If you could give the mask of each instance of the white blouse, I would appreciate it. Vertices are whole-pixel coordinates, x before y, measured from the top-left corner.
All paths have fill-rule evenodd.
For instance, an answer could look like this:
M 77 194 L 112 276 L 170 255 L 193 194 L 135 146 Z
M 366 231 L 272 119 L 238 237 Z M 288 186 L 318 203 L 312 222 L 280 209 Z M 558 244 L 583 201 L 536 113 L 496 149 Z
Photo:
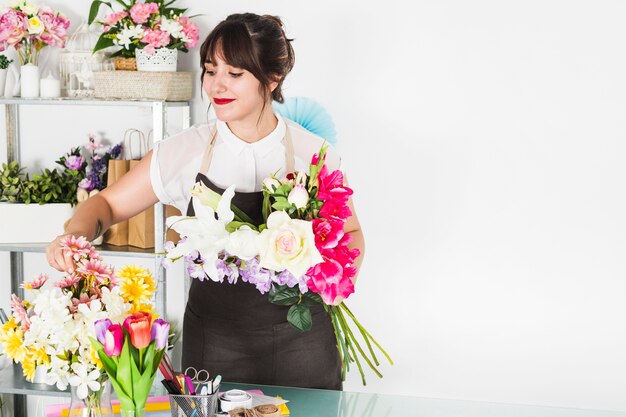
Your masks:
M 267 136 L 254 143 L 246 143 L 231 132 L 226 123 L 218 120 L 208 123 L 217 125 L 217 135 L 212 158 L 208 173 L 203 173 L 217 186 L 224 189 L 233 184 L 238 192 L 251 192 L 261 190 L 263 180 L 273 174 L 280 178 L 285 175 L 285 148 L 283 141 L 287 126 L 290 131 L 294 149 L 295 170 L 308 170 L 312 155 L 318 153 L 325 140 L 297 124 L 276 114 L 278 121 L 277 127 Z M 150 172 L 151 184 L 156 195 L 162 203 L 172 205 L 185 213 L 191 196 L 191 191 L 201 164 L 203 156 L 211 138 L 206 135 L 200 135 L 197 125 L 155 144 L 152 155 Z M 333 147 L 329 145 L 326 158 L 326 164 L 330 170 L 340 169 L 341 159 Z

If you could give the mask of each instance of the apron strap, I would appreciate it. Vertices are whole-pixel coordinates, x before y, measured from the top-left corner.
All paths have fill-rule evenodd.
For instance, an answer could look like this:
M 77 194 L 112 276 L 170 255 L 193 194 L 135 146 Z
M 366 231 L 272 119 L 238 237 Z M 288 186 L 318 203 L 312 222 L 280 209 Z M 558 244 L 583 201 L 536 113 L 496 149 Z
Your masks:
M 199 172 L 203 174 L 207 174 L 212 160 L 214 146 L 216 141 L 217 133 L 216 124 L 213 124 L 210 129 L 211 139 L 205 151 Z M 289 127 L 285 125 L 286 130 L 284 139 L 286 167 L 286 173 L 290 173 L 295 171 L 295 161 L 293 144 Z

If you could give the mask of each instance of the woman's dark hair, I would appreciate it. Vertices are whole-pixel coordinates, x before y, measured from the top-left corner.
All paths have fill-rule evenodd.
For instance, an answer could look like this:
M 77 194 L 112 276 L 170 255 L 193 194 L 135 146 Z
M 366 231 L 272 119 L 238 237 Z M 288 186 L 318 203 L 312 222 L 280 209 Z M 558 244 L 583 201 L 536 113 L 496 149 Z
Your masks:
M 273 82 L 278 82 L 277 86 L 271 93 L 271 98 L 281 104 L 284 100 L 281 88 L 284 79 L 294 66 L 295 56 L 291 43 L 293 40 L 286 37 L 280 17 L 245 13 L 243 14 L 233 14 L 229 16 L 212 30 L 203 43 L 200 50 L 200 59 L 202 68 L 201 81 L 205 78 L 205 62 L 214 62 L 218 53 L 223 60 L 230 65 L 244 69 L 253 74 L 260 83 L 261 94 L 266 103 L 270 92 L 269 85 Z

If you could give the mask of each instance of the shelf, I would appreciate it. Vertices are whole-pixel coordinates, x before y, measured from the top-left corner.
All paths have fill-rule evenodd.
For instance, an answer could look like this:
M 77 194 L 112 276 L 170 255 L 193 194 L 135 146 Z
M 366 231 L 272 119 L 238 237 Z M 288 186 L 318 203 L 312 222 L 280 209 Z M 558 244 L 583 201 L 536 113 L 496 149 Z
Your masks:
M 189 106 L 189 102 L 184 101 L 180 102 L 167 101 L 147 99 L 139 100 L 96 99 L 79 99 L 63 97 L 58 98 L 34 98 L 30 99 L 22 98 L 0 98 L 0 104 L 34 105 L 85 105 L 116 106 L 150 107 L 155 103 L 163 103 L 170 107 L 185 107 Z
M 62 397 L 69 397 L 70 393 L 69 389 L 66 391 L 59 391 L 56 387 L 45 384 L 38 384 L 27 382 L 23 376 L 19 366 L 10 365 L 0 370 L 0 393 L 30 395 L 36 395 Z
M 156 257 L 154 248 L 144 249 L 131 246 L 118 246 L 107 244 L 93 246 L 102 255 L 108 256 L 127 257 L 152 258 Z M 0 252 L 13 252 L 36 253 L 45 253 L 45 250 L 49 242 L 43 243 L 0 243 Z

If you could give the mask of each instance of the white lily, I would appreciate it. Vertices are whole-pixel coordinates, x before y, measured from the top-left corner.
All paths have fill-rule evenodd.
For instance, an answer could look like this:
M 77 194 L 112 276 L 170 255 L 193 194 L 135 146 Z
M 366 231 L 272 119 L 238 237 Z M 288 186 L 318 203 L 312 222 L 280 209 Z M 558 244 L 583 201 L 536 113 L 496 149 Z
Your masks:
M 78 362 L 72 364 L 71 368 L 74 374 L 69 377 L 69 381 L 70 385 L 77 387 L 77 394 L 80 399 L 86 398 L 90 391 L 95 392 L 100 389 L 100 383 L 97 381 L 100 376 L 100 372 L 97 368 L 90 371 L 90 372 L 85 364 Z
M 215 264 L 219 253 L 224 250 L 229 240 L 229 233 L 226 229 L 226 225 L 234 219 L 234 214 L 229 206 L 234 195 L 235 186 L 233 185 L 225 190 L 215 210 L 202 202 L 201 198 L 195 195 L 191 198 L 195 214 L 195 217 L 183 216 L 174 216 L 167 219 L 167 226 L 173 229 L 186 239 L 169 252 L 167 258 L 174 259 L 186 255 L 196 250 L 205 261 L 204 270 L 213 281 L 219 281 L 218 273 Z

